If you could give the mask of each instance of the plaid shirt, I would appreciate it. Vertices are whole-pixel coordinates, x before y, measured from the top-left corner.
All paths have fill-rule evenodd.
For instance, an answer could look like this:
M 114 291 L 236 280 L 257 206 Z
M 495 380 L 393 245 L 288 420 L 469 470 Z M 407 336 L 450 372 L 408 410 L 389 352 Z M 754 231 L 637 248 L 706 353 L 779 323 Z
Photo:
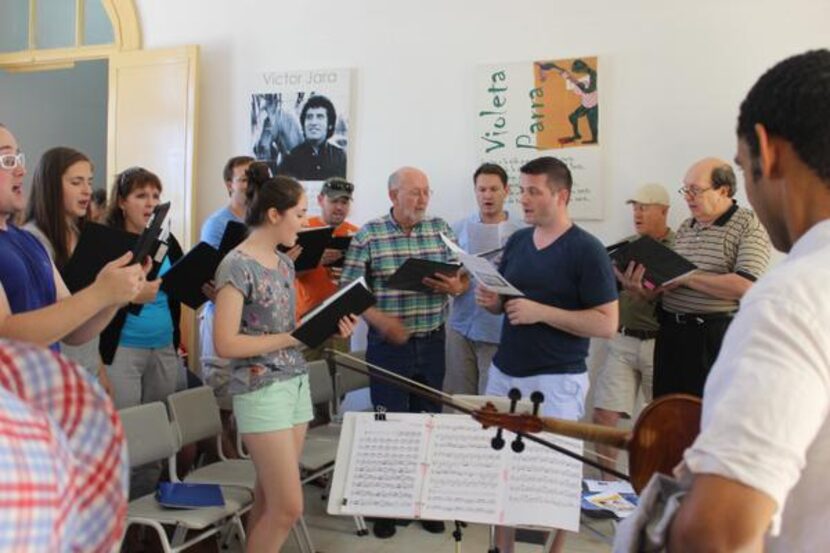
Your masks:
M 0 339 L 0 551 L 29 552 L 101 552 L 117 550 L 123 533 L 127 506 L 129 471 L 123 429 L 111 402 L 102 389 L 78 366 L 58 354 L 30 345 Z
M 381 311 L 400 318 L 409 330 L 417 335 L 437 329 L 446 321 L 449 301 L 447 295 L 436 293 L 423 293 L 391 289 L 387 287 L 388 278 L 410 257 L 446 262 L 456 261 L 439 236 L 441 232 L 454 241 L 455 237 L 450 227 L 443 219 L 428 217 L 414 226 L 408 236 L 392 217 L 391 210 L 389 214 L 366 223 L 352 239 L 346 257 L 340 283 L 345 285 L 364 275 L 378 301 L 377 306 Z

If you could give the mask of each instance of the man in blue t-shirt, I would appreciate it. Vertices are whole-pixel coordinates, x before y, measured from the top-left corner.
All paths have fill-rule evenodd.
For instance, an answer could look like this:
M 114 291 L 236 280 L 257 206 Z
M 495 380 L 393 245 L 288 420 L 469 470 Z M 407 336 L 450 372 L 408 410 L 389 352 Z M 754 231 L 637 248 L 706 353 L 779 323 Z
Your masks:
M 525 222 L 532 226 L 515 232 L 505 246 L 499 270 L 509 282 L 524 293 L 524 298 L 506 298 L 488 290 L 480 283 L 476 291 L 476 302 L 493 313 L 504 313 L 501 341 L 488 373 L 487 395 L 506 396 L 511 387 L 521 389 L 524 398 L 537 389 L 544 394 L 543 415 L 575 420 L 582 418 L 589 383 L 586 362 L 590 337 L 610 338 L 617 332 L 618 308 L 616 282 L 609 257 L 599 240 L 572 222 L 567 207 L 571 196 L 572 176 L 566 164 L 554 157 L 541 157 L 527 163 L 520 169 L 521 201 Z M 497 534 L 497 544 L 501 551 L 513 552 L 513 530 L 499 527 Z M 562 551 L 565 533 L 559 531 L 550 552 Z
M 235 156 L 228 160 L 223 169 L 223 179 L 229 195 L 229 200 L 228 204 L 210 215 L 204 222 L 201 229 L 200 240 L 218 249 L 227 225 L 230 221 L 244 222 L 247 206 L 246 192 L 247 188 L 247 170 L 254 159 L 249 156 Z M 212 334 L 215 292 L 212 280 L 203 286 L 203 291 L 210 301 L 206 303 L 199 317 L 200 355 L 203 377 L 217 368 L 224 365 L 225 361 L 217 357 L 214 350 Z
M 81 345 L 100 333 L 120 307 L 133 300 L 143 286 L 146 268 L 139 265 L 128 265 L 132 255 L 127 254 L 105 266 L 97 275 L 93 284 L 74 294 L 70 294 L 44 248 L 32 234 L 13 225 L 13 216 L 22 211 L 25 204 L 23 193 L 23 179 L 25 175 L 25 158 L 10 130 L 0 123 L 0 337 L 24 341 L 58 350 L 57 342 L 62 340 L 71 345 Z

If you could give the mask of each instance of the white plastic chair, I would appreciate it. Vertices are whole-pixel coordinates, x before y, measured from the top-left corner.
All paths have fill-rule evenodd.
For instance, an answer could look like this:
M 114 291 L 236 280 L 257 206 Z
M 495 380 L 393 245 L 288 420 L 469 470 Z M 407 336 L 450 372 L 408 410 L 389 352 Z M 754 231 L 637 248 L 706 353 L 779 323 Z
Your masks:
M 222 450 L 222 426 L 219 407 L 212 389 L 208 385 L 172 393 L 167 399 L 172 419 L 177 427 L 184 445 L 215 437 L 220 460 L 191 470 L 184 478 L 184 482 L 203 483 L 215 483 L 226 486 L 237 486 L 253 493 L 256 481 L 256 470 L 250 458 L 234 459 L 227 458 Z M 314 549 L 304 516 L 298 522 L 300 532 L 296 525 L 292 530 L 292 535 L 301 551 L 313 553 Z M 175 463 L 170 463 L 169 468 L 171 481 L 178 481 Z
M 211 507 L 195 509 L 167 509 L 158 504 L 154 494 L 149 494 L 131 501 L 128 506 L 127 527 L 134 524 L 148 526 L 155 530 L 166 553 L 182 551 L 228 528 L 235 528 L 244 548 L 245 534 L 239 515 L 252 504 L 252 494 L 248 490 L 232 487 L 221 487 L 225 503 L 224 507 Z M 127 441 L 130 466 L 135 467 L 163 459 L 173 460 L 179 448 L 176 434 L 168 418 L 164 404 L 160 401 L 119 410 Z M 171 526 L 175 529 L 172 540 L 168 539 L 164 526 Z M 188 530 L 199 531 L 195 537 L 186 540 Z

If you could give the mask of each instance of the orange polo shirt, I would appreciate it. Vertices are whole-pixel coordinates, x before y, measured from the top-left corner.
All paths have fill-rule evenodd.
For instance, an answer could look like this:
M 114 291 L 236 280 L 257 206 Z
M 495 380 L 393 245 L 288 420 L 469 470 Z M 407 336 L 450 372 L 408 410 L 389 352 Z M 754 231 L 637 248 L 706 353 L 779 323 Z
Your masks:
M 330 269 L 322 265 L 318 266 L 297 276 L 295 280 L 295 285 L 297 297 L 297 316 L 298 320 L 307 312 L 336 292 L 339 287 L 332 280 Z M 355 226 L 345 221 L 334 230 L 334 236 L 339 237 L 352 236 L 359 228 Z M 308 227 L 313 228 L 326 226 L 326 222 L 316 215 L 308 219 Z

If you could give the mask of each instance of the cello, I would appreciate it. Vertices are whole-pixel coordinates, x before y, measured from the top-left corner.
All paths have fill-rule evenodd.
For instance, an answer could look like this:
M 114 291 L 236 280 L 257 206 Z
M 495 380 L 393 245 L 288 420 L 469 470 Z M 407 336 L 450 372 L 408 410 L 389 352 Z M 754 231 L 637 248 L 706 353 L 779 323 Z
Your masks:
M 535 392 L 530 396 L 534 413 L 515 413 L 515 407 L 521 396 L 519 390 L 510 390 L 511 412 L 500 412 L 490 403 L 481 408 L 456 400 L 453 396 L 401 376 L 348 354 L 331 349 L 325 349 L 331 356 L 351 361 L 336 363 L 341 367 L 381 380 L 437 403 L 450 407 L 473 417 L 486 428 L 496 426 L 499 430 L 490 443 L 496 449 L 503 447 L 502 429 L 516 434 L 511 447 L 517 453 L 524 449 L 522 438 L 535 442 L 629 482 L 639 495 L 654 473 L 672 474 L 672 469 L 681 462 L 683 452 L 691 445 L 699 432 L 702 402 L 698 397 L 682 394 L 667 395 L 651 402 L 642 411 L 631 430 L 619 429 L 593 424 L 539 416 L 538 411 L 543 398 L 541 393 Z M 610 446 L 628 451 L 630 475 L 622 473 L 537 436 L 542 431 Z

